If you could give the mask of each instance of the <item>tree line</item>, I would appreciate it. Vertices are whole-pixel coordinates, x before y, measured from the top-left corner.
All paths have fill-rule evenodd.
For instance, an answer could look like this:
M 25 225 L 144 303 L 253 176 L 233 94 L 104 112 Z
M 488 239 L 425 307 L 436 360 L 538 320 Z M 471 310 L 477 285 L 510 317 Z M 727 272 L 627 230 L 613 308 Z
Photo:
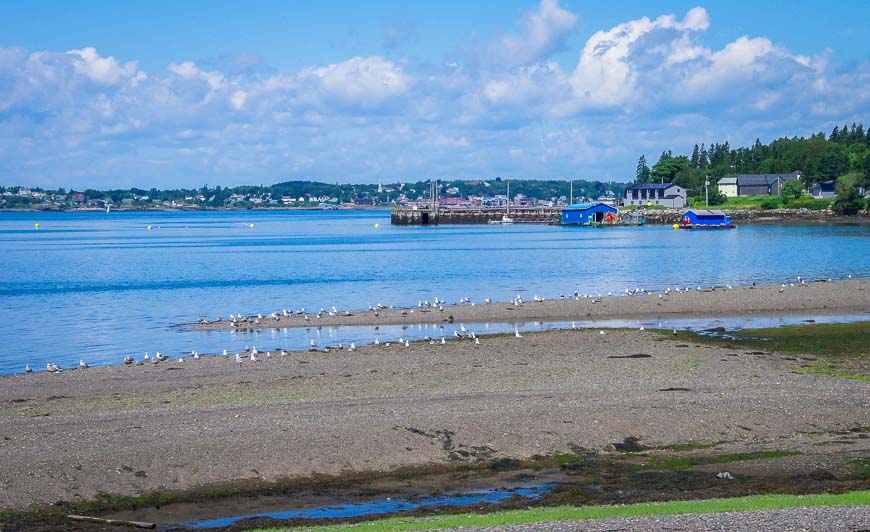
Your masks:
M 858 179 L 859 184 L 870 184 L 870 128 L 866 132 L 862 123 L 854 123 L 850 126 L 834 127 L 828 136 L 821 131 L 808 137 L 785 137 L 777 139 L 766 145 L 757 139 L 751 147 L 732 148 L 728 142 L 694 145 L 691 155 L 674 155 L 671 150 L 663 151 L 658 161 L 650 168 L 644 155 L 640 156 L 636 169 L 636 183 L 647 183 L 672 182 L 695 192 L 703 187 L 707 175 L 714 179 L 741 174 L 781 174 L 801 170 L 805 186 L 850 175 Z

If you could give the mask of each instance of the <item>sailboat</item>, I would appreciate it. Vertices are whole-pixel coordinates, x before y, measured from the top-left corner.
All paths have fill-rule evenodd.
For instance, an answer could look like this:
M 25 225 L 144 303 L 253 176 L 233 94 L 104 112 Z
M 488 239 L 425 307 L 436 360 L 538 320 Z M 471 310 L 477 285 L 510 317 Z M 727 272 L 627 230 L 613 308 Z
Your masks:
M 507 182 L 507 199 L 506 212 L 500 220 L 489 220 L 487 224 L 513 224 L 514 220 L 509 216 L 510 196 L 510 179 Z

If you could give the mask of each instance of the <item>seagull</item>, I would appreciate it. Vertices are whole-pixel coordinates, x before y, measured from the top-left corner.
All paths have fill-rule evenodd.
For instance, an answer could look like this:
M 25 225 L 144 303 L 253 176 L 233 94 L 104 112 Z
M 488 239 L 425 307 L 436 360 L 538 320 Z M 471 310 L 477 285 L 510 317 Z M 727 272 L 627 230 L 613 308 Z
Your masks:
M 445 345 L 446 344 L 446 340 L 445 337 L 442 336 L 441 339 L 441 345 Z
M 201 357 L 200 356 L 198 352 L 194 350 L 192 355 L 193 359 L 197 360 Z
M 380 342 L 378 338 L 375 338 L 374 345 L 380 345 Z
M 147 360 L 146 361 L 150 359 L 148 352 L 145 352 L 143 359 L 143 360 Z
M 576 323 L 572 321 L 571 326 L 572 329 L 576 330 L 577 328 Z
M 606 335 L 605 331 L 603 330 L 599 330 L 599 334 L 603 336 Z
M 460 324 L 460 328 L 461 332 L 465 333 L 467 330 L 464 324 Z
M 89 367 L 87 363 L 82 359 L 80 359 L 79 366 L 80 369 L 88 369 Z
M 519 339 L 523 339 L 523 337 L 520 333 L 518 329 L 519 328 L 515 328 L 515 338 Z
M 350 347 L 349 345 L 348 351 L 355 351 L 356 349 L 355 343 L 351 342 Z
M 310 341 L 310 347 L 312 348 L 316 348 L 317 346 L 316 340 L 312 339 Z
M 236 353 L 235 356 L 235 363 L 240 366 L 241 366 L 242 362 L 242 359 L 239 353 Z
M 406 348 L 411 346 L 410 345 L 409 340 L 405 340 L 404 345 Z
M 480 343 L 479 338 L 475 338 L 475 345 L 480 345 Z
M 642 331 L 643 331 L 646 329 L 642 326 L 640 326 L 639 330 Z
M 125 355 L 124 360 L 124 364 L 126 365 L 130 365 L 134 363 L 133 357 L 132 356 L 128 354 L 129 355 Z
M 283 349 L 280 350 L 280 354 L 282 357 L 286 357 L 287 356 L 287 352 Z
M 54 373 L 62 373 L 63 369 L 58 366 L 57 364 L 53 363 L 48 363 L 46 367 L 47 371 Z
M 25 373 L 29 374 L 34 372 L 33 371 L 32 368 L 28 365 L 30 364 L 26 364 L 25 371 Z
M 250 360 L 253 362 L 259 362 L 260 360 L 256 353 L 252 353 L 250 357 Z
M 224 357 L 227 357 L 228 356 L 228 352 L 227 349 L 224 349 L 222 354 L 223 354 Z
M 159 352 L 157 352 L 155 356 L 155 357 L 157 360 L 162 361 L 166 359 L 166 357 Z
M 675 327 L 673 330 L 673 335 L 677 336 L 675 335 L 677 335 L 677 330 Z

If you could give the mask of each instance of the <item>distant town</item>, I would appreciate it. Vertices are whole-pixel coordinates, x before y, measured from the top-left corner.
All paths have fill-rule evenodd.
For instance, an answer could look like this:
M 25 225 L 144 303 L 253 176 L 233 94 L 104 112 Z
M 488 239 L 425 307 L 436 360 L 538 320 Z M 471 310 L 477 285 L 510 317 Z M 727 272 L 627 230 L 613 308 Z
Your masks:
M 0 208 L 11 209 L 63 210 L 130 209 L 240 209 L 295 208 L 334 209 L 392 207 L 410 208 L 429 206 L 429 181 L 409 183 L 398 182 L 367 185 L 333 184 L 311 181 L 289 181 L 269 186 L 244 186 L 229 188 L 204 186 L 200 189 L 158 190 L 129 189 L 125 190 L 47 190 L 22 186 L 0 187 Z M 627 184 L 614 182 L 515 180 L 510 183 L 510 200 L 508 196 L 508 181 L 497 177 L 490 180 L 438 180 L 439 205 L 443 208 L 460 207 L 503 207 L 507 205 L 529 207 L 555 207 L 567 205 L 570 201 L 599 200 L 615 204 Z

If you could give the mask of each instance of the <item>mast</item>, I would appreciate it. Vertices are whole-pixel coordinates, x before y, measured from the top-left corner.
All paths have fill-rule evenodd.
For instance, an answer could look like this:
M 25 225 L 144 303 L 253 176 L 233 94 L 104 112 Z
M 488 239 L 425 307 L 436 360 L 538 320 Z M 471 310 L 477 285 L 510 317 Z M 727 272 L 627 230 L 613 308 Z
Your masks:
M 507 185 L 507 197 L 506 212 L 506 216 L 509 216 L 510 196 L 510 181 L 508 178 Z
M 571 205 L 573 204 L 573 179 L 572 181 L 571 179 L 570 184 L 569 200 L 568 204 Z

